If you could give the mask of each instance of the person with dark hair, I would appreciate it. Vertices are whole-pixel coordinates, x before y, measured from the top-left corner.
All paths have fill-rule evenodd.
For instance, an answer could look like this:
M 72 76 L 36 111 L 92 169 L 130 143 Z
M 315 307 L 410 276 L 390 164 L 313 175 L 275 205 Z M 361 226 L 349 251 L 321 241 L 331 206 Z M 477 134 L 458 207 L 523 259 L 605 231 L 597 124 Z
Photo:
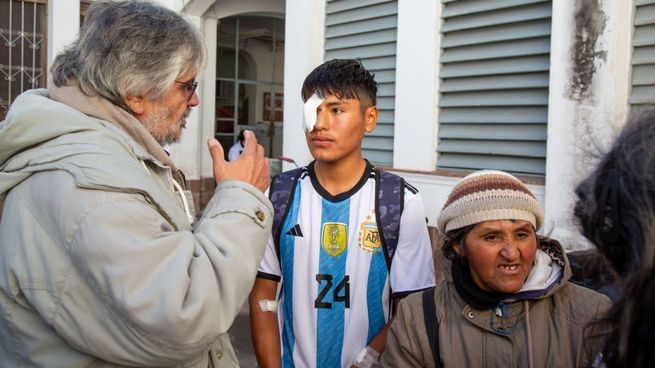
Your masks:
M 237 140 L 230 148 L 228 152 L 228 161 L 236 161 L 240 156 L 243 151 L 244 147 L 245 137 L 245 129 L 241 129 L 241 130 L 238 135 Z
M 382 362 L 385 367 L 587 367 L 594 355 L 593 347 L 586 345 L 583 338 L 584 326 L 608 309 L 610 302 L 604 295 L 569 282 L 571 272 L 565 252 L 558 242 L 535 234 L 543 224 L 543 210 L 533 194 L 518 178 L 502 171 L 484 170 L 467 175 L 453 188 L 437 220 L 438 229 L 446 237 L 442 248 L 445 279 L 423 293 L 412 295 L 400 302 L 398 312 L 389 332 Z
M 179 140 L 191 109 L 199 104 L 196 78 L 205 66 L 206 50 L 198 29 L 174 11 L 147 1 L 95 1 L 89 8 L 78 38 L 55 59 L 51 68 L 54 84 L 47 89 L 26 91 L 15 100 L 0 127 L 0 198 L 5 197 L 0 235 L 0 365 L 8 367 L 235 367 L 239 365 L 226 333 L 248 295 L 271 228 L 273 209 L 264 192 L 270 181 L 267 161 L 252 132 L 246 135 L 242 159 L 226 164 L 220 144 L 214 138 L 208 142 L 217 190 L 198 220 L 183 176 L 162 147 Z
M 250 312 L 255 350 L 260 367 L 378 367 L 395 301 L 408 294 L 434 285 L 435 280 L 431 249 L 422 200 L 416 189 L 397 176 L 378 169 L 363 157 L 361 146 L 364 134 L 375 129 L 378 117 L 376 102 L 377 85 L 373 76 L 358 60 L 331 60 L 317 67 L 306 77 L 302 89 L 302 98 L 305 103 L 305 125 L 307 144 L 315 160 L 305 167 L 282 173 L 273 178 L 269 194 L 275 208 L 275 219 L 270 240 L 250 297 Z M 279 281 L 283 281 L 280 296 L 276 298 Z
M 637 117 L 627 124 L 610 149 L 595 169 L 578 187 L 576 191 L 578 198 L 574 211 L 584 236 L 592 242 L 617 277 L 621 296 L 604 318 L 588 327 L 594 339 L 604 340 L 604 347 L 594 363 L 593 367 L 654 367 L 655 355 L 652 350 L 655 343 L 655 319 L 652 315 L 652 308 L 655 303 L 655 170 L 655 110 L 651 110 Z

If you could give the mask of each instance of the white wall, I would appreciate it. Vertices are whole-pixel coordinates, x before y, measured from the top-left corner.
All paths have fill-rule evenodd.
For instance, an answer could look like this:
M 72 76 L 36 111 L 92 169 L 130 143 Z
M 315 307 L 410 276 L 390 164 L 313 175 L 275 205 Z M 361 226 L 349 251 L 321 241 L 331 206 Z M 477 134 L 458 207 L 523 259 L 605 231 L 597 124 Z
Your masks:
M 262 15 L 269 14 L 284 14 L 285 6 L 285 0 L 192 0 L 156 0 L 172 9 L 183 13 L 187 15 L 200 16 L 205 16 L 207 11 L 212 11 L 212 17 L 215 16 L 219 19 L 242 14 L 258 14 Z
M 277 16 L 285 14 L 285 0 L 216 0 L 214 6 L 214 12 L 219 19 L 241 14 L 246 15 L 277 15 Z
M 433 0 L 398 0 L 398 9 L 396 72 L 396 78 L 394 126 L 394 146 L 393 167 L 412 170 L 433 171 L 436 165 L 437 118 L 438 94 L 440 39 L 439 29 L 440 25 L 441 3 Z
M 48 29 L 47 39 L 48 57 L 48 65 L 52 65 L 55 57 L 67 46 L 75 40 L 79 31 L 80 25 L 79 19 L 80 17 L 80 4 L 79 0 L 58 0 L 56 1 L 49 1 L 47 5 L 48 17 L 47 15 Z M 51 73 L 48 69 L 48 84 L 50 83 Z
M 572 217 L 572 210 L 576 200 L 574 190 L 578 183 L 593 169 L 599 154 L 603 152 L 626 119 L 632 20 L 631 7 L 626 5 L 625 0 L 574 2 L 567 0 L 553 0 L 552 27 L 546 179 L 546 212 L 545 229 L 555 238 L 561 241 L 569 250 L 586 248 L 588 244 L 581 236 Z
M 200 129 L 198 138 L 199 142 L 199 161 L 198 165 L 199 175 L 202 178 L 209 178 L 213 177 L 213 173 L 212 160 L 208 150 L 202 145 L 209 139 L 214 137 L 215 131 L 215 117 L 216 73 L 216 68 L 211 66 L 216 64 L 217 57 L 216 50 L 217 41 L 216 36 L 219 20 L 209 15 L 203 18 L 203 32 L 208 51 L 207 63 L 208 67 L 202 77 L 200 88 L 203 102 L 202 111 L 202 119 L 199 123 Z M 209 51 L 214 49 L 214 52 Z
M 284 83 L 284 96 L 283 155 L 294 159 L 300 166 L 310 162 L 311 156 L 307 147 L 302 127 L 303 111 L 303 105 L 300 95 L 302 84 L 307 74 L 323 62 L 325 17 L 325 1 L 314 0 L 310 1 L 304 0 L 286 0 L 285 50 Z M 291 169 L 292 165 L 285 163 L 284 169 Z
M 213 108 L 207 102 L 211 99 L 206 97 L 211 91 L 207 89 L 207 69 L 203 73 L 196 78 L 199 82 L 199 86 L 197 92 L 200 99 L 200 104 L 191 110 L 190 114 L 186 120 L 186 126 L 183 132 L 180 142 L 171 145 L 171 158 L 176 164 L 178 168 L 184 172 L 187 179 L 196 179 L 200 178 L 201 168 L 203 161 L 203 155 L 208 156 L 207 148 L 205 143 L 206 139 L 203 140 L 203 124 L 204 118 L 209 108 Z M 198 27 L 202 31 L 203 21 L 200 17 L 194 16 L 185 16 L 189 21 Z

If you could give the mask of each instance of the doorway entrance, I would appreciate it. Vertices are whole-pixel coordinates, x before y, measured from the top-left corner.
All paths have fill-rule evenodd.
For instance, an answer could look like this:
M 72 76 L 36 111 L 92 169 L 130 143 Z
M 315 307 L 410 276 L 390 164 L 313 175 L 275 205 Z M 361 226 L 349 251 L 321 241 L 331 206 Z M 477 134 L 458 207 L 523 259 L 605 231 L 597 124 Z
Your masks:
M 216 113 L 215 136 L 227 154 L 231 146 L 237 142 L 237 137 L 242 129 L 248 129 L 255 132 L 258 142 L 263 146 L 267 157 L 280 157 L 282 150 L 282 144 L 284 45 L 284 19 L 262 16 L 236 16 L 221 19 L 218 27 L 217 48 Z

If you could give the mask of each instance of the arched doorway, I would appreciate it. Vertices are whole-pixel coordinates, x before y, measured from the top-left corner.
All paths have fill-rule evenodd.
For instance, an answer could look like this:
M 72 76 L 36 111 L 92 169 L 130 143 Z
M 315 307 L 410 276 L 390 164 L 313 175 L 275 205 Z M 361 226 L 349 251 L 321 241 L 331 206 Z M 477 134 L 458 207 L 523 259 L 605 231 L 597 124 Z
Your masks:
M 220 19 L 217 36 L 216 91 L 216 113 L 215 136 L 223 146 L 225 153 L 236 142 L 239 132 L 244 128 L 252 130 L 256 133 L 258 141 L 265 149 L 266 155 L 270 157 L 280 157 L 282 150 L 282 124 L 284 52 L 284 19 L 266 16 L 240 15 Z

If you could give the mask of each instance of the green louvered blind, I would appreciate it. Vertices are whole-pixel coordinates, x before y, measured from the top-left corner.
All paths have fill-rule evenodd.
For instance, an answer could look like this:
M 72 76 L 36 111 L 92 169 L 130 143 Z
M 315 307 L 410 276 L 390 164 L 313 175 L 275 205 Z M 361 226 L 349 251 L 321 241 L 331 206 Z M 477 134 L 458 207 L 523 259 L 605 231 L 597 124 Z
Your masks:
M 438 167 L 462 169 L 498 169 L 522 174 L 545 175 L 551 22 L 552 6 L 551 1 L 528 0 L 443 0 L 442 44 L 440 82 L 438 149 Z
M 326 11 L 325 50 L 325 61 L 337 58 L 351 58 L 360 59 L 366 68 L 375 74 L 375 78 L 379 85 L 377 104 L 380 113 L 377 128 L 371 133 L 367 134 L 363 142 L 363 155 L 372 162 L 380 164 L 391 165 L 393 160 L 393 143 L 394 121 L 397 18 L 398 1 L 380 0 L 335 0 L 327 2 Z
M 630 102 L 632 114 L 639 111 L 639 110 L 655 103 L 655 0 L 637 0 L 635 10 L 633 44 L 632 69 Z

